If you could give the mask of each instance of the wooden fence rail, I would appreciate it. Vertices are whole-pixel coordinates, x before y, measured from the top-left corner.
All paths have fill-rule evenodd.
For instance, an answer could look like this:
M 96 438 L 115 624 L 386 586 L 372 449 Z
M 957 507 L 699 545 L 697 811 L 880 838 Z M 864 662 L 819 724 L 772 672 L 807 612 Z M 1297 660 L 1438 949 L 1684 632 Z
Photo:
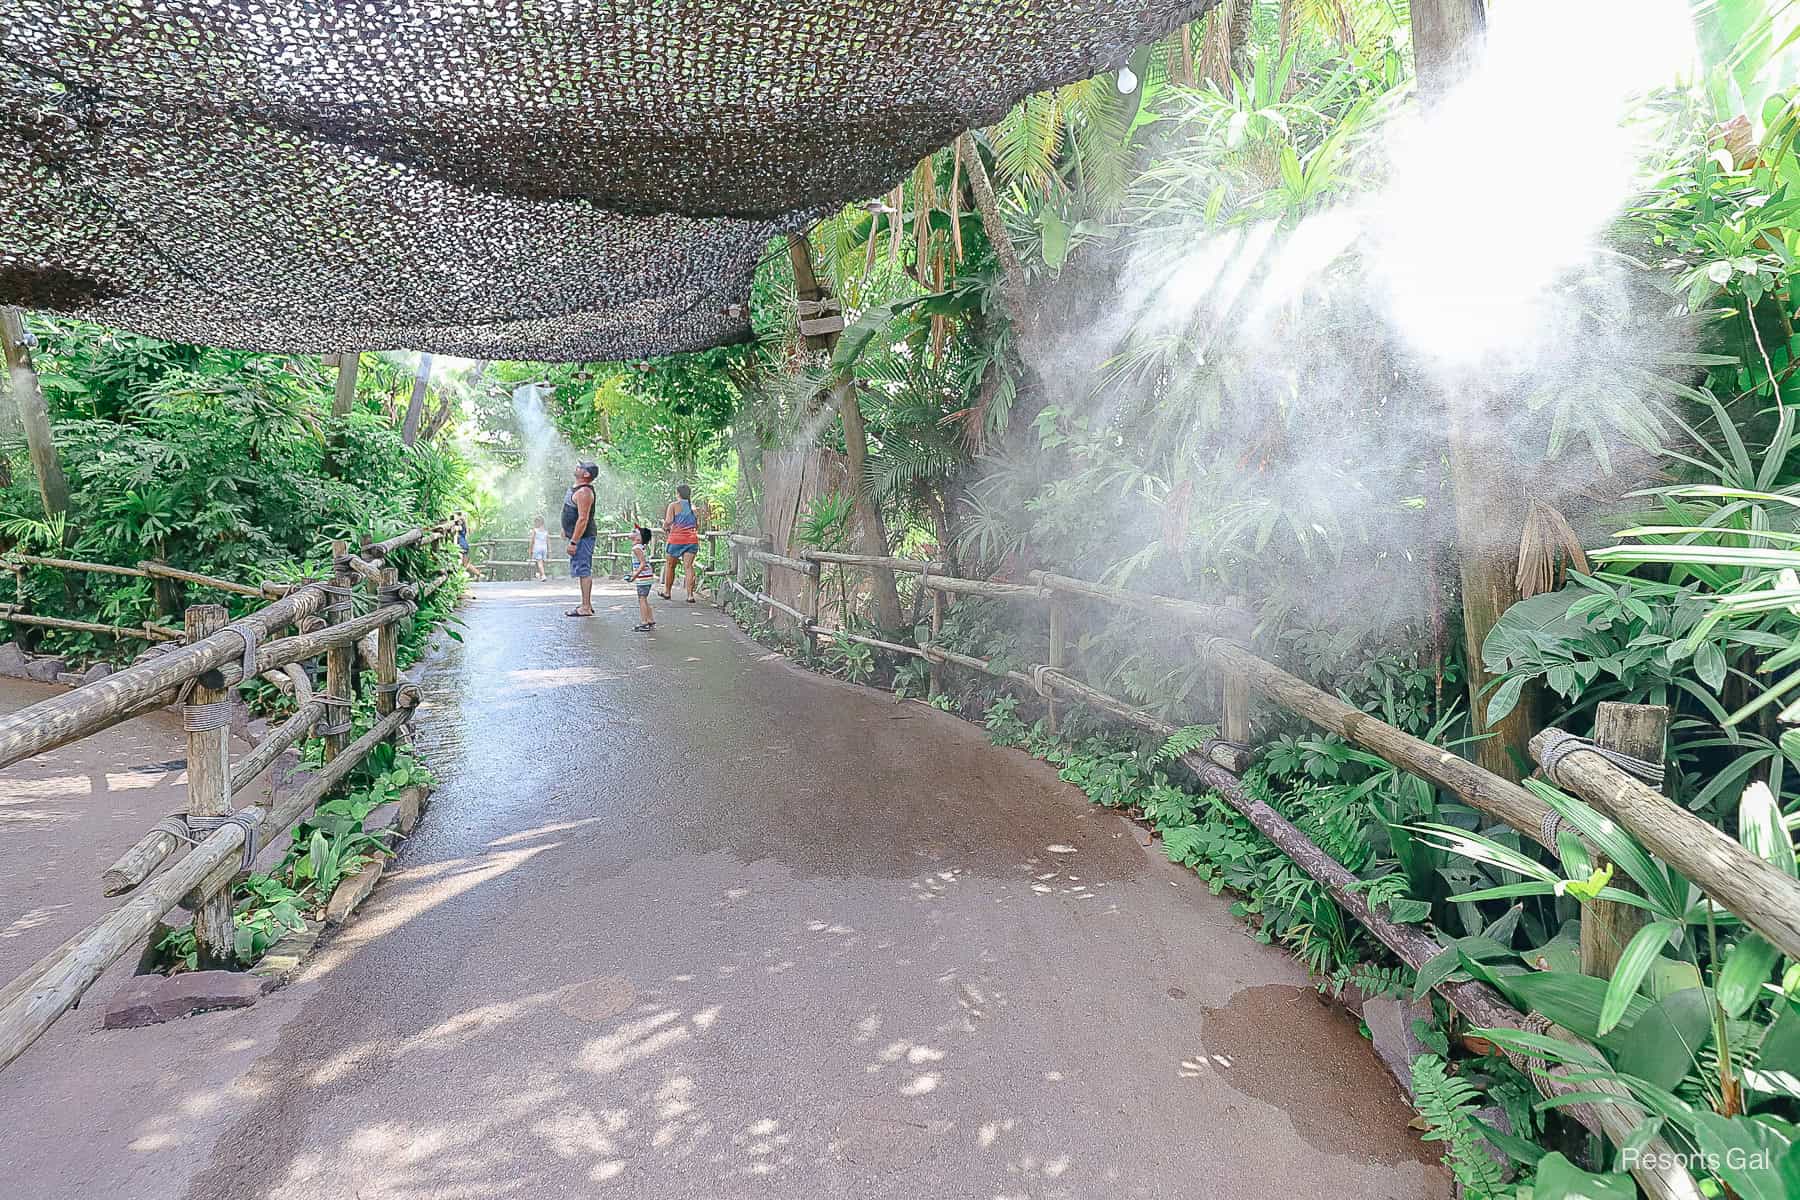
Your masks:
M 450 575 L 443 571 L 424 584 L 403 582 L 385 561 L 399 549 L 443 540 L 449 529 L 441 525 L 370 543 L 356 556 L 343 541 L 335 544 L 333 581 L 302 583 L 259 610 L 228 624 L 223 608 L 204 604 L 187 610 L 188 639 L 181 645 L 160 645 L 117 673 L 0 719 L 0 767 L 55 748 L 172 702 L 181 702 L 188 736 L 188 810 L 182 817 L 192 835 L 193 847 L 157 874 L 185 840 L 166 828 L 152 829 L 126 850 L 101 878 L 105 895 L 133 893 L 130 900 L 50 953 L 0 990 L 0 1069 L 10 1063 L 91 987 L 107 966 L 148 936 L 177 905 L 192 911 L 202 959 L 222 962 L 231 950 L 230 887 L 254 857 L 245 850 L 282 834 L 329 794 L 376 746 L 403 730 L 417 699 L 398 679 L 398 628 Z M 261 676 L 275 681 L 294 697 L 296 711 L 235 764 L 230 763 L 227 737 L 229 688 Z M 326 764 L 272 802 L 236 807 L 232 799 L 271 766 L 280 753 L 310 735 L 327 738 Z M 373 633 L 377 720 L 363 736 L 348 742 L 358 640 Z M 326 655 L 325 687 L 316 692 L 302 663 Z M 352 615 L 353 584 L 365 582 L 373 608 L 361 616 Z M 28 564 L 86 570 L 105 566 L 45 558 Z M 168 577 L 215 586 L 219 581 L 167 568 Z M 262 596 L 262 589 L 224 588 Z M 299 633 L 275 637 L 295 624 Z

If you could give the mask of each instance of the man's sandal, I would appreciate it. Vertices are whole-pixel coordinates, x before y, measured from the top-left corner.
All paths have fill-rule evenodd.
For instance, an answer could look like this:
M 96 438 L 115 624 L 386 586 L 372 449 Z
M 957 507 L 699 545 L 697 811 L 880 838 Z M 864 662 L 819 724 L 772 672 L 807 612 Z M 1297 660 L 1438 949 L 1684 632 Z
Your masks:
M 565 616 L 578 618 L 591 617 L 595 614 L 591 611 L 585 612 L 578 610 L 570 610 L 565 613 Z

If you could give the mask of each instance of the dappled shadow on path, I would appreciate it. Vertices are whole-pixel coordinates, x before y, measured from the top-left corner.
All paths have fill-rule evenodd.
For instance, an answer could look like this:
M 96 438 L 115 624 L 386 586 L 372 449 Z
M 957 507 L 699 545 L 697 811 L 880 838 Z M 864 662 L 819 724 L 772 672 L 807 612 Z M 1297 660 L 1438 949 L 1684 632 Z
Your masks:
M 1228 1010 L 1240 989 L 1302 981 L 1291 960 L 1251 941 L 1200 884 L 1144 851 L 1120 819 L 1089 806 L 1039 763 L 988 747 L 967 725 L 765 662 L 706 607 L 662 606 L 655 639 L 604 622 L 561 619 L 555 586 L 525 615 L 482 591 L 462 644 L 428 678 L 418 740 L 444 781 L 417 833 L 357 921 L 327 945 L 290 996 L 300 1010 L 240 1090 L 257 1098 L 221 1141 L 191 1200 L 621 1196 L 993 1197 L 1257 1197 L 1291 1191 L 1376 1198 L 1447 1195 L 1442 1176 L 1392 1148 L 1410 1135 L 1352 1092 L 1391 1088 L 1360 1042 L 1318 1051 L 1346 1056 L 1345 1092 L 1318 1099 L 1263 1097 L 1222 1076 L 1186 1077 L 1207 1010 Z M 1344 1147 L 1310 1143 L 1306 1132 L 1329 1117 L 1349 1130 Z M 1258 1012 L 1265 1038 L 1280 1046 L 1289 1031 L 1282 1014 Z

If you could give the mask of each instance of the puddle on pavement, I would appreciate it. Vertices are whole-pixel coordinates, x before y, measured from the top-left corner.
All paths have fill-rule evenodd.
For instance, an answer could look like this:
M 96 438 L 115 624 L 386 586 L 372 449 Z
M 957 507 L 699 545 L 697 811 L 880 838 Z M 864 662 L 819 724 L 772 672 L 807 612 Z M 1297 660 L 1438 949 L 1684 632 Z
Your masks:
M 1203 1057 L 1211 1074 L 1241 1093 L 1283 1110 L 1301 1139 L 1323 1152 L 1387 1166 L 1407 1161 L 1434 1164 L 1439 1158 L 1406 1131 L 1414 1114 L 1377 1063 L 1349 1013 L 1323 1001 L 1313 989 L 1282 985 L 1265 985 L 1240 989 L 1225 1006 L 1206 1009 L 1202 1029 Z

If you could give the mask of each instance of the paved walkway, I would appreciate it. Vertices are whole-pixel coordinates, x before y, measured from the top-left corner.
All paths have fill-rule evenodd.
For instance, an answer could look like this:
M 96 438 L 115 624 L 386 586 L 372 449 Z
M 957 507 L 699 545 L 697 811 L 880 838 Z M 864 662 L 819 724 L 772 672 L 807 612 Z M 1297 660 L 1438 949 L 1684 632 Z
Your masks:
M 556 1198 L 915 1197 L 1442 1197 L 1449 1182 L 1406 1128 L 1411 1115 L 1351 1022 L 1317 1001 L 1290 958 L 1253 942 L 1218 898 L 1025 755 L 993 749 L 965 722 L 802 672 L 746 641 L 711 607 L 661 604 L 656 634 L 632 635 L 634 599 L 608 584 L 592 621 L 567 620 L 568 583 L 478 586 L 464 639 L 430 671 L 418 738 L 444 782 L 421 826 L 362 914 L 318 954 L 302 979 L 252 1009 L 113 1034 L 79 1011 L 0 1077 L 0 1176 L 36 1199 L 104 1195 L 140 1200 Z

